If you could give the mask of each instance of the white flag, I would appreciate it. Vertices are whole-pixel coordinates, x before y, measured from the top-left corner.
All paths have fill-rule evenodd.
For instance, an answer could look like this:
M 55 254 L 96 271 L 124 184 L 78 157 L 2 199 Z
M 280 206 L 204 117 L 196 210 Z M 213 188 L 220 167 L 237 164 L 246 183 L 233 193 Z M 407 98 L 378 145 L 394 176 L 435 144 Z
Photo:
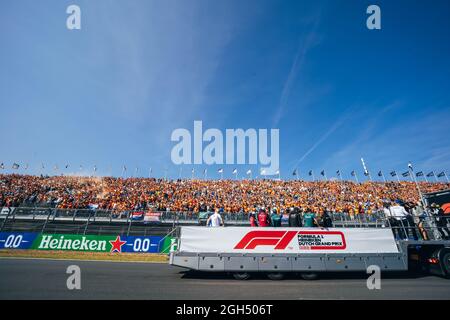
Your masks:
M 237 173 L 237 169 L 235 168 L 232 173 L 235 174 Z
M 223 168 L 220 168 L 218 171 L 218 173 L 223 173 Z
M 248 175 L 252 173 L 252 172 L 253 171 L 249 170 L 245 173 Z

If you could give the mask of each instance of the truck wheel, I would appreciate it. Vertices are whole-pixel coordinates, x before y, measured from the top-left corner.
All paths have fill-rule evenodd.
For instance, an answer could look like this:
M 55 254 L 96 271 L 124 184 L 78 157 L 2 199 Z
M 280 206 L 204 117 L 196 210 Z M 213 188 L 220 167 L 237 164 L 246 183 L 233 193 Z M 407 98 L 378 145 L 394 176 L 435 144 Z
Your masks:
M 441 265 L 442 270 L 445 272 L 445 276 L 448 278 L 450 278 L 450 248 L 444 248 L 440 250 L 439 259 L 439 261 Z
M 240 272 L 242 273 L 233 273 L 233 277 L 237 280 L 246 280 L 250 278 L 250 274 L 245 272 Z
M 316 280 L 318 278 L 318 274 L 317 273 L 309 272 L 303 272 L 305 273 L 301 273 L 301 277 L 305 280 Z
M 282 273 L 268 273 L 267 275 L 270 280 L 281 280 L 283 279 L 285 275 Z

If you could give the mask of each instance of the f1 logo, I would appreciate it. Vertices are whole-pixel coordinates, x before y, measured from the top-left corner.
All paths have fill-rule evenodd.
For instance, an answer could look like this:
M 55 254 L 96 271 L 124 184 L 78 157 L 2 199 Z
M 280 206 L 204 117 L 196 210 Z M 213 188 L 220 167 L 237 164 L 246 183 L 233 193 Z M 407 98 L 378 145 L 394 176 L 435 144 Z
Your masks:
M 261 245 L 266 245 L 275 246 L 275 249 L 285 249 L 298 232 L 296 231 L 251 231 L 244 236 L 241 240 L 233 249 L 253 249 Z

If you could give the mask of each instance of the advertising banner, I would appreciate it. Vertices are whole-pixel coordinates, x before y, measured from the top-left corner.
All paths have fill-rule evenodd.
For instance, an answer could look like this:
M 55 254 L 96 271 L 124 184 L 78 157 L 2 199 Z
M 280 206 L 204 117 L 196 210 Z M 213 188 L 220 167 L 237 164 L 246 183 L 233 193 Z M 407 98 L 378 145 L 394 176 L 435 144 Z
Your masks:
M 0 249 L 29 249 L 38 235 L 38 233 L 20 233 L 0 232 Z
M 144 219 L 144 223 L 158 223 L 160 222 L 160 218 L 161 214 L 162 213 L 149 211 L 145 213 Z
M 233 253 L 330 253 L 397 253 L 398 249 L 391 230 L 376 228 L 355 228 L 351 229 L 333 228 L 328 229 L 314 228 L 262 228 L 240 227 L 227 228 L 181 227 L 181 234 L 180 251 L 189 252 L 210 252 Z
M 158 245 L 162 237 L 158 236 L 148 236 L 144 237 L 132 236 L 123 236 L 119 235 L 115 236 L 78 235 L 63 234 L 39 234 L 30 249 L 43 250 L 56 250 L 79 251 L 102 252 L 116 252 L 153 253 L 158 252 Z
M 1 207 L 0 211 L 0 215 L 8 215 L 14 208 L 5 207 Z
M 162 238 L 161 236 L 147 236 L 143 237 L 139 236 L 125 236 L 122 240 L 126 242 L 122 247 L 122 252 L 148 253 L 157 253 L 159 244 Z
M 57 250 L 80 251 L 105 252 L 113 252 L 113 250 L 121 252 L 121 249 L 124 243 L 120 236 L 106 236 L 84 235 L 58 234 L 40 234 L 33 243 L 32 249 L 43 250 Z
M 167 237 L 161 242 L 159 250 L 161 254 L 162 253 L 163 253 L 167 254 L 171 252 L 176 250 L 177 246 L 176 243 L 176 239 L 172 237 Z

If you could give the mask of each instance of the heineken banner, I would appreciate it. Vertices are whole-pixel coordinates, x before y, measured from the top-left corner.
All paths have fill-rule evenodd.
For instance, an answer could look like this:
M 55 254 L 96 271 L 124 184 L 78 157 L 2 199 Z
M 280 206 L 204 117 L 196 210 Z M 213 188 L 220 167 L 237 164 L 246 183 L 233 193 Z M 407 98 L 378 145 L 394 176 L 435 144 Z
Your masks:
M 122 252 L 122 247 L 125 243 L 121 237 L 107 236 L 80 235 L 60 234 L 40 234 L 34 242 L 31 249 L 44 250 L 58 250 L 81 251 L 108 252 L 114 252 L 112 251 Z
M 80 235 L 64 234 L 49 234 L 27 233 L 10 233 L 2 232 L 0 235 L 0 249 L 23 249 L 46 250 L 88 251 L 93 252 L 118 252 L 141 253 L 153 253 L 164 252 L 163 249 L 170 247 L 170 239 L 166 239 L 162 242 L 163 236 L 123 236 L 119 235 L 115 236 Z

